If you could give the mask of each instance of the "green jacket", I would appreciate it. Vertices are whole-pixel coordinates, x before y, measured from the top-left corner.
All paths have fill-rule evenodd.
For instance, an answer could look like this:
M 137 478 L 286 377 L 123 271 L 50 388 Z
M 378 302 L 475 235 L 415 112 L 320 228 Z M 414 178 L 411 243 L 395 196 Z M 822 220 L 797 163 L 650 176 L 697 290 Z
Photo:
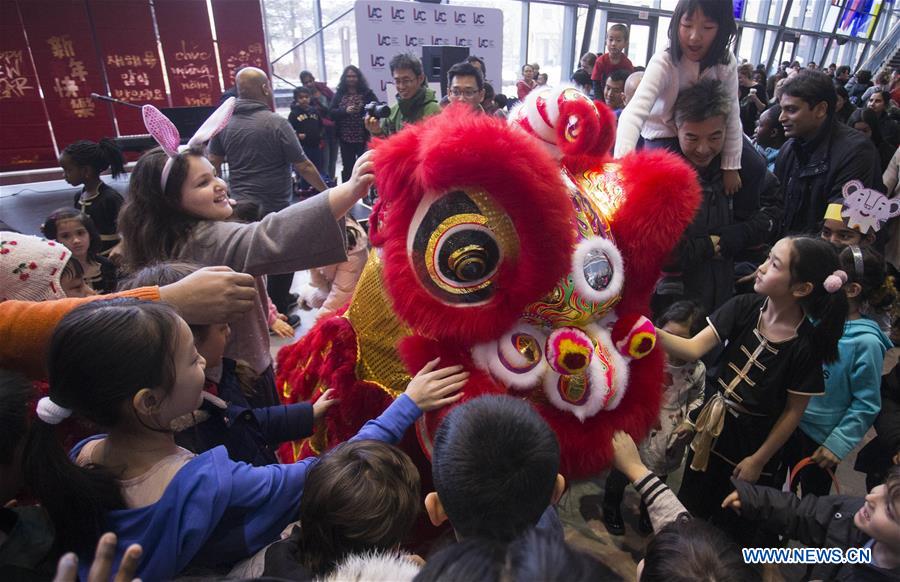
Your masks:
M 403 127 L 405 123 L 414 123 L 424 118 L 441 112 L 441 108 L 433 90 L 428 87 L 424 87 L 406 102 L 400 100 L 392 107 L 389 117 L 381 120 L 382 135 L 389 135 L 399 132 Z

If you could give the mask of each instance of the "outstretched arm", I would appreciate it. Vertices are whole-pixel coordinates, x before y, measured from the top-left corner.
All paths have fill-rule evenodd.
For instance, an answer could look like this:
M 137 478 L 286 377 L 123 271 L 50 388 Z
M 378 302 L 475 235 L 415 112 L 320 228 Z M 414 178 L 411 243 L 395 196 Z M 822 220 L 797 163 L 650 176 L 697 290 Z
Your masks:
M 657 336 L 663 348 L 669 355 L 682 360 L 689 361 L 694 361 L 698 360 L 719 344 L 719 339 L 712 326 L 707 326 L 700 332 L 691 338 L 685 338 L 671 334 L 661 329 L 657 329 Z

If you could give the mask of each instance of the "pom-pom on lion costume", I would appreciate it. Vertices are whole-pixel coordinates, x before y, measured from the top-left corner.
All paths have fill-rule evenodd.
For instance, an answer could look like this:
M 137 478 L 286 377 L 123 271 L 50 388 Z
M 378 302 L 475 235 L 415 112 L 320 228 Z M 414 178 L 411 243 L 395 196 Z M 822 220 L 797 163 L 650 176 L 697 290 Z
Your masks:
M 287 461 L 320 452 L 352 436 L 363 423 L 381 413 L 426 362 L 439 356 L 442 366 L 461 364 L 471 373 L 463 400 L 486 394 L 508 394 L 528 400 L 555 430 L 561 444 L 563 473 L 571 479 L 595 474 L 609 466 L 613 431 L 622 429 L 640 440 L 657 420 L 664 360 L 649 318 L 649 300 L 662 264 L 692 218 L 700 197 L 693 172 L 679 157 L 663 152 L 638 152 L 616 162 L 607 156 L 616 129 L 612 113 L 571 88 L 534 90 L 507 123 L 457 104 L 374 145 L 378 198 L 369 226 L 373 249 L 352 300 L 341 314 L 321 321 L 304 337 L 278 354 L 278 383 L 287 402 L 317 398 L 327 387 L 336 389 L 341 402 L 330 411 L 324 427 L 308 440 L 281 449 Z M 403 443 L 413 457 L 429 456 L 431 439 L 447 410 L 426 414 Z

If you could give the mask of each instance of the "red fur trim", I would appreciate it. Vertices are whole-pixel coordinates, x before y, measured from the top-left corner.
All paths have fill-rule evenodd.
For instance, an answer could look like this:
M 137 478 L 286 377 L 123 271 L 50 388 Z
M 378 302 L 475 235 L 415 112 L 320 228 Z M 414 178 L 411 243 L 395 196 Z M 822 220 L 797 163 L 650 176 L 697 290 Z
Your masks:
M 677 155 L 663 151 L 641 151 L 621 159 L 625 201 L 616 213 L 612 227 L 616 242 L 623 255 L 626 273 L 622 294 L 623 298 L 616 310 L 620 313 L 631 312 L 648 313 L 648 302 L 660 273 L 660 268 L 693 218 L 701 199 L 699 187 L 694 170 Z
M 549 155 L 535 140 L 523 139 L 520 130 L 509 127 L 498 118 L 477 114 L 464 105 L 452 105 L 443 112 L 375 144 L 376 187 L 384 202 L 379 214 L 378 240 L 382 243 L 385 283 L 397 313 L 402 319 L 424 335 L 467 345 L 495 337 L 499 331 L 510 327 L 527 304 L 549 292 L 567 269 L 574 238 L 570 203 L 557 167 Z M 442 192 L 467 185 L 486 191 L 509 215 L 517 231 L 520 245 L 517 259 L 507 257 L 495 277 L 496 293 L 486 304 L 478 306 L 451 306 L 431 295 L 419 282 L 411 266 L 406 247 L 407 235 L 415 209 L 426 192 Z
M 557 145 L 565 156 L 577 156 L 581 155 L 598 156 L 607 156 L 615 139 L 616 119 L 612 111 L 604 104 L 598 101 L 591 102 L 585 99 L 577 100 L 560 100 L 558 121 L 556 126 L 557 134 Z M 565 135 L 570 116 L 578 117 L 578 136 L 574 142 L 569 142 Z M 567 165 L 564 158 L 563 165 Z
M 488 394 L 506 394 L 506 389 L 497 383 L 487 374 L 474 366 L 467 347 L 447 345 L 421 336 L 409 336 L 398 343 L 398 350 L 403 361 L 412 376 L 429 362 L 437 357 L 441 358 L 438 367 L 462 365 L 470 374 L 463 391 L 463 396 L 456 404 L 425 413 L 425 426 L 429 440 L 433 441 L 434 436 L 443 419 L 453 407 L 466 401 Z M 420 447 L 425 455 L 430 459 L 430 451 L 420 438 Z

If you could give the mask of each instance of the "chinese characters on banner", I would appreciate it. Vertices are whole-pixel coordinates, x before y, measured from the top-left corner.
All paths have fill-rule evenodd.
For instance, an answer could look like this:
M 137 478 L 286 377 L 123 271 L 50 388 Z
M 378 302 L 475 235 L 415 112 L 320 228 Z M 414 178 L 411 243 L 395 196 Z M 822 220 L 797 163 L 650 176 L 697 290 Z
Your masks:
M 236 72 L 246 66 L 256 67 L 268 72 L 262 17 L 259 0 L 212 0 L 212 6 L 225 89 L 234 87 Z
M 154 7 L 166 64 L 173 106 L 217 106 L 221 94 L 218 67 L 214 50 L 206 3 L 202 2 L 175 0 L 155 0 Z
M 137 105 L 151 103 L 158 107 L 213 106 L 220 100 L 222 74 L 227 88 L 233 86 L 235 73 L 244 66 L 255 66 L 269 72 L 260 0 L 211 0 L 219 45 L 219 60 L 216 56 L 206 0 L 154 0 L 152 11 L 149 0 L 0 0 L 0 171 L 55 166 L 57 151 L 78 140 L 146 133 L 139 109 L 91 99 L 92 92 Z
M 18 3 L 43 92 L 46 106 L 60 150 L 69 144 L 82 139 L 98 140 L 115 134 L 109 107 L 92 99 L 91 92 L 105 94 L 101 71 L 97 61 L 85 4 L 73 2 L 52 2 L 44 0 L 31 0 Z
M 163 75 L 163 67 L 160 61 L 149 3 L 145 0 L 90 0 L 89 4 L 95 28 L 95 35 L 106 72 L 111 97 L 139 105 L 151 104 L 161 108 L 169 106 Z M 120 135 L 146 134 L 140 110 L 121 105 L 113 105 Z
M 0 171 L 14 171 L 48 166 L 56 164 L 56 157 L 46 116 L 38 90 L 38 82 L 29 55 L 26 41 L 15 3 L 9 0 L 0 0 Z

